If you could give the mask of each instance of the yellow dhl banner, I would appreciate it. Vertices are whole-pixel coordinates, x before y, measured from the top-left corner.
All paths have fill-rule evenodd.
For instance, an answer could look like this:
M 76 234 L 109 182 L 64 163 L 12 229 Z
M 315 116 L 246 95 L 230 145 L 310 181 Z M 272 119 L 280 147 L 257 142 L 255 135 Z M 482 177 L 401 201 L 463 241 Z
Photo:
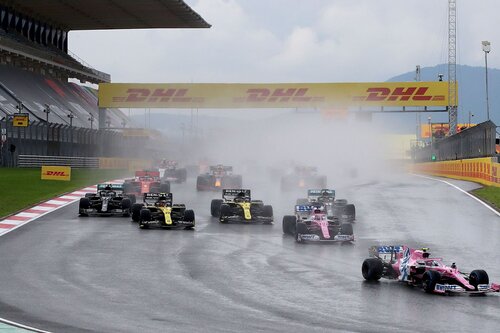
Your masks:
M 496 158 L 476 158 L 472 159 L 468 159 L 448 161 L 418 163 L 414 164 L 413 169 L 414 172 L 463 180 L 476 182 L 484 185 L 500 187 L 500 164 L 496 162 Z
M 71 167 L 65 166 L 42 166 L 41 171 L 41 179 L 44 180 L 53 180 L 70 181 L 71 179 Z
M 414 106 L 448 106 L 448 82 L 375 82 L 373 83 L 312 83 L 238 84 L 221 84 L 203 83 L 197 84 L 177 83 L 155 84 L 123 83 L 99 83 L 99 107 L 104 108 L 253 108 L 284 108 L 307 107 L 314 108 L 341 107 L 378 107 L 382 106 L 391 107 Z

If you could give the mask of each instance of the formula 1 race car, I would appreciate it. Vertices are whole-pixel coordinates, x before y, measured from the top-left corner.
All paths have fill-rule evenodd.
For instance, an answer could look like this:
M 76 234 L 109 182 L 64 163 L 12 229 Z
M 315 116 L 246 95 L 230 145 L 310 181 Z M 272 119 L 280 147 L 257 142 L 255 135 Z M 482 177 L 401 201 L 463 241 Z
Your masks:
M 177 161 L 167 161 L 165 160 L 161 162 L 159 170 L 160 176 L 163 181 L 179 183 L 185 182 L 187 178 L 187 172 L 186 168 L 179 168 Z
M 214 199 L 211 203 L 211 216 L 218 217 L 221 223 L 233 222 L 254 223 L 272 224 L 274 219 L 273 216 L 273 209 L 271 205 L 266 205 L 260 200 L 251 200 L 251 191 L 248 189 L 224 189 L 222 192 L 222 199 Z
M 491 292 L 500 292 L 500 284 L 492 283 L 490 285 L 488 274 L 483 270 L 474 270 L 469 273 L 460 272 L 455 263 L 450 266 L 445 265 L 442 258 L 431 258 L 427 248 L 413 249 L 406 246 L 374 246 L 369 249 L 370 258 L 364 260 L 362 267 L 362 274 L 365 279 L 369 281 L 377 281 L 383 277 L 389 279 L 398 280 L 405 283 L 422 288 L 425 292 L 438 294 L 457 293 L 480 294 Z
M 135 178 L 131 179 L 126 179 L 124 183 L 124 192 L 128 195 L 132 194 L 136 196 L 141 197 L 146 193 L 166 193 L 170 192 L 170 182 L 162 180 L 160 180 L 160 171 L 141 170 L 143 171 L 135 171 Z
M 132 206 L 132 219 L 139 223 L 139 227 L 142 229 L 146 229 L 151 227 L 155 227 L 171 229 L 175 228 L 190 229 L 195 228 L 195 216 L 193 210 L 187 210 L 185 204 L 173 204 L 173 197 L 172 193 L 148 193 L 144 195 L 144 204 L 137 203 Z
M 345 222 L 353 222 L 356 217 L 356 212 L 354 204 L 350 204 L 344 199 L 335 199 L 335 191 L 331 189 L 309 189 L 307 198 L 297 199 L 297 205 L 308 205 L 323 206 L 327 215 L 329 219 L 337 219 L 341 220 Z
M 215 166 L 210 166 L 209 171 L 205 174 L 199 175 L 197 178 L 197 191 L 203 191 L 218 190 L 224 188 L 242 188 L 242 176 L 232 174 L 233 168 L 230 166 L 217 165 Z
M 288 215 L 283 217 L 282 229 L 285 235 L 292 235 L 298 243 L 309 241 L 320 242 L 350 242 L 354 241 L 353 225 L 349 223 L 342 223 L 338 220 L 328 218 L 324 207 L 312 205 L 295 205 L 295 215 Z
M 84 197 L 80 199 L 79 206 L 79 216 L 87 216 L 90 214 L 105 215 L 103 216 L 116 215 L 129 216 L 132 203 L 131 198 L 123 194 L 123 184 L 97 184 L 97 193 L 87 193 Z
M 325 188 L 327 184 L 327 177 L 322 175 L 317 175 L 317 168 L 313 167 L 303 167 L 296 166 L 291 173 L 290 173 L 281 177 L 281 187 L 282 191 L 290 191 L 295 189 L 312 188 Z

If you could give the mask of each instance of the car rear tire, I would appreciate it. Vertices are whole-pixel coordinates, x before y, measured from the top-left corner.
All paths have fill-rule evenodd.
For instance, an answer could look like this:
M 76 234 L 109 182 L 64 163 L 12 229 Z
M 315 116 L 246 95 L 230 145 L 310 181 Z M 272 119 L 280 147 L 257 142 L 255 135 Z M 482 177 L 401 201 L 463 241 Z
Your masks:
M 151 221 L 151 211 L 148 209 L 141 209 L 140 214 L 140 221 Z
M 423 274 L 422 281 L 422 287 L 426 293 L 432 293 L 435 289 L 436 284 L 441 280 L 441 275 L 439 272 L 432 270 L 428 270 Z
M 220 207 L 220 222 L 222 223 L 226 223 L 227 221 L 227 216 L 230 216 L 232 212 L 232 210 L 230 206 L 226 204 L 222 204 Z
M 297 243 L 303 243 L 301 236 L 303 234 L 309 233 L 308 226 L 303 223 L 296 223 L 296 226 L 294 234 L 295 235 L 295 239 Z
M 376 258 L 368 258 L 363 261 L 362 268 L 362 274 L 365 280 L 370 281 L 378 281 L 382 277 L 383 271 L 383 264 L 381 260 Z
M 223 200 L 219 199 L 213 199 L 211 202 L 211 216 L 216 217 L 220 216 L 220 209 L 223 202 Z
M 123 198 L 121 201 L 122 215 L 125 217 L 129 217 L 130 215 L 131 210 L 131 206 L 132 204 L 130 199 L 128 198 Z
M 131 210 L 132 220 L 134 222 L 139 222 L 140 220 L 141 215 L 141 211 L 143 207 L 143 204 L 138 203 L 134 203 L 132 206 Z
M 348 223 L 342 223 L 341 226 L 341 234 L 344 235 L 353 235 L 353 228 L 352 224 Z
M 282 225 L 283 231 L 284 234 L 293 235 L 295 234 L 296 224 L 296 216 L 290 215 L 288 216 L 284 216 Z
M 184 220 L 188 222 L 195 222 L 195 215 L 193 210 L 185 210 L 184 215 Z
M 142 229 L 148 229 L 149 227 L 149 225 L 143 223 L 143 221 L 151 221 L 151 211 L 147 209 L 142 209 L 140 212 L 140 216 L 139 227 Z
M 482 270 L 474 270 L 470 273 L 469 278 L 469 285 L 470 283 L 473 287 L 474 285 L 475 290 L 478 290 L 478 285 L 483 284 L 489 284 L 489 277 L 486 271 Z
M 350 221 L 354 221 L 355 220 L 356 212 L 354 204 L 346 204 L 341 214 L 343 215 L 347 215 L 347 217 L 346 219 Z
M 83 210 L 91 208 L 90 207 L 90 199 L 87 197 L 83 197 L 85 198 L 80 198 L 79 207 L 79 215 L 82 216 L 88 216 L 88 214 Z
M 262 212 L 262 216 L 267 217 L 273 217 L 273 207 L 270 205 L 264 205 L 263 208 Z

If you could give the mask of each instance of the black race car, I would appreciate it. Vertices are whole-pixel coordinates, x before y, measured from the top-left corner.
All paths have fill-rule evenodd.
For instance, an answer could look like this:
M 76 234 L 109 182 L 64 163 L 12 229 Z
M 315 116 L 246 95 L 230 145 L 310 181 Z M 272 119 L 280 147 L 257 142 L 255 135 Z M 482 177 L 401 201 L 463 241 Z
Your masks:
M 313 188 L 325 188 L 327 185 L 327 177 L 323 175 L 318 175 L 317 168 L 311 167 L 297 166 L 289 173 L 281 177 L 281 187 L 282 191 L 291 191 L 296 189 Z
M 251 193 L 249 189 L 224 189 L 222 192 L 222 199 L 214 199 L 211 203 L 211 216 L 218 217 L 221 223 L 236 222 L 273 224 L 273 209 L 271 205 L 266 205 L 260 200 L 251 200 Z
M 233 168 L 230 166 L 217 165 L 215 166 L 210 166 L 209 171 L 210 172 L 197 176 L 197 190 L 202 191 L 219 190 L 223 188 L 242 188 L 242 176 L 232 174 Z
M 186 168 L 179 168 L 177 161 L 162 161 L 159 170 L 162 181 L 166 181 L 178 183 L 182 183 L 186 181 L 187 177 L 187 172 Z
M 329 189 L 309 189 L 307 198 L 297 199 L 297 205 L 308 205 L 317 203 L 324 207 L 326 213 L 329 219 L 338 219 L 344 222 L 351 222 L 355 221 L 356 215 L 356 210 L 354 204 L 350 204 L 346 199 L 335 199 L 335 190 Z
M 84 197 L 80 199 L 79 206 L 79 216 L 87 216 L 91 214 L 108 216 L 111 215 L 116 215 L 129 216 L 132 203 L 132 198 L 135 202 L 135 197 L 131 198 L 123 194 L 123 184 L 97 184 L 97 193 L 87 193 Z
M 156 227 L 170 229 L 178 228 L 183 229 L 193 229 L 195 226 L 195 218 L 194 211 L 186 209 L 185 204 L 173 204 L 173 197 L 172 193 L 146 193 L 144 196 L 144 204 L 137 203 L 132 206 L 132 217 L 133 221 L 138 222 L 141 229 L 146 229 L 152 227 Z

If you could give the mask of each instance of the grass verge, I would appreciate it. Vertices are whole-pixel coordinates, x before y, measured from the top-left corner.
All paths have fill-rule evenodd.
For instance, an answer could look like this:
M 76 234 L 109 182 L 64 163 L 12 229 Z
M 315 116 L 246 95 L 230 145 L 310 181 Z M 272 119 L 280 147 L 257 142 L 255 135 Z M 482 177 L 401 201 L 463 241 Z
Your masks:
M 482 188 L 471 191 L 472 194 L 478 197 L 491 205 L 498 211 L 500 211 L 500 187 L 491 186 L 487 186 Z
M 128 170 L 94 169 L 72 169 L 71 181 L 40 180 L 41 174 L 40 168 L 0 168 L 0 218 L 4 217 L 27 207 L 52 198 L 61 194 L 105 181 L 128 176 Z

